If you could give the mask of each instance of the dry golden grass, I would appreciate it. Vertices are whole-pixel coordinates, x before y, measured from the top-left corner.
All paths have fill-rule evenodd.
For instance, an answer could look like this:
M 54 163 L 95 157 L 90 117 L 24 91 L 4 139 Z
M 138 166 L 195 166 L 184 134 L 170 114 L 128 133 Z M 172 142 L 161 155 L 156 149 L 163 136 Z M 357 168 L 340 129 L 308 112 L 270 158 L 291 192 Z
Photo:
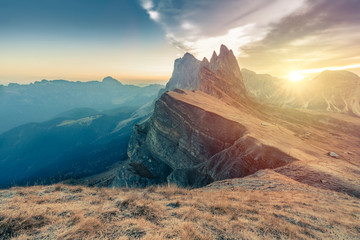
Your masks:
M 174 186 L 158 187 L 153 186 L 145 189 L 114 189 L 78 187 L 63 185 L 39 186 L 24 188 L 15 188 L 0 191 L 0 239 L 154 239 L 184 239 L 188 240 L 217 239 L 360 239 L 360 200 L 347 195 L 326 190 L 292 191 L 248 191 L 241 188 L 218 190 L 205 189 L 195 190 L 181 189 Z

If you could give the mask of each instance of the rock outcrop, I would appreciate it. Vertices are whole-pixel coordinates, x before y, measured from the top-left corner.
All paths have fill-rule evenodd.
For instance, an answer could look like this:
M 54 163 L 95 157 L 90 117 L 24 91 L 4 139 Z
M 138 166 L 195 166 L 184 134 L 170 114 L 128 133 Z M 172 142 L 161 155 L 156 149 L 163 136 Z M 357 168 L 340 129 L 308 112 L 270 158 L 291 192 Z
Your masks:
M 113 186 L 142 186 L 172 182 L 182 186 L 201 187 L 215 180 L 237 177 L 242 177 L 255 172 L 260 169 L 277 167 L 296 160 L 279 150 L 262 143 L 247 133 L 249 130 L 245 124 L 229 118 L 226 114 L 222 114 L 221 109 L 231 108 L 229 112 L 233 112 L 237 107 L 246 105 L 248 101 L 245 88 L 239 66 L 233 52 L 222 45 L 218 56 L 215 52 L 209 62 L 205 57 L 201 62 L 188 53 L 182 58 L 176 60 L 173 74 L 162 95 L 155 104 L 155 108 L 150 120 L 141 125 L 136 125 L 128 147 L 129 161 L 119 170 L 118 177 L 113 181 Z M 212 109 L 216 105 L 216 110 Z
M 355 146 L 358 137 L 359 123 L 349 118 L 345 123 L 342 117 L 308 113 L 304 111 L 289 109 L 258 103 L 248 97 L 242 75 L 234 54 L 223 45 L 218 56 L 215 52 L 209 62 L 206 58 L 200 61 L 188 54 L 175 62 L 173 75 L 160 98 L 156 101 L 153 113 L 149 120 L 140 125 L 136 125 L 128 146 L 128 161 L 117 168 L 116 177 L 111 171 L 111 186 L 117 187 L 132 186 L 142 187 L 153 184 L 161 184 L 174 183 L 180 186 L 201 187 L 215 181 L 226 179 L 243 177 L 253 174 L 261 169 L 274 169 L 282 174 L 307 184 L 317 184 L 317 175 L 328 176 L 336 180 L 336 173 L 334 169 L 345 169 L 351 164 L 337 161 L 327 155 L 329 151 L 329 136 L 347 136 L 346 141 L 341 138 L 333 140 L 331 151 L 341 152 L 338 146 Z M 346 186 L 349 192 L 354 192 L 354 186 L 349 182 L 342 182 L 340 186 Z M 305 169 L 315 174 L 298 174 Z M 263 99 L 270 95 L 259 93 Z M 256 99 L 254 92 L 249 92 L 250 96 Z M 274 90 L 277 83 L 272 83 Z
M 114 184 L 118 186 L 145 186 L 151 184 L 163 183 L 167 181 L 174 181 L 181 185 L 202 186 L 212 181 L 212 177 L 203 171 L 193 169 L 193 167 L 205 162 L 217 153 L 233 145 L 245 132 L 245 127 L 212 113 L 185 103 L 178 99 L 172 97 L 166 91 L 173 91 L 183 93 L 181 89 L 194 91 L 199 90 L 217 98 L 229 104 L 234 104 L 247 98 L 239 66 L 233 52 L 226 47 L 222 45 L 218 56 L 215 52 L 209 62 L 205 57 L 201 62 L 188 53 L 175 61 L 173 74 L 165 89 L 161 93 L 165 92 L 155 104 L 155 109 L 150 120 L 141 125 L 136 125 L 130 141 L 128 151 L 129 161 L 124 166 Z M 195 173 L 197 177 L 192 179 L 184 176 L 189 176 Z M 185 169 L 180 171 L 177 169 Z
M 243 101 L 246 97 L 246 92 L 241 72 L 237 61 L 232 51 L 222 44 L 218 56 L 214 50 L 210 62 L 205 58 L 201 61 L 197 60 L 195 57 L 188 53 L 185 54 L 183 58 L 180 58 L 175 61 L 173 74 L 170 80 L 166 86 L 165 90 L 170 91 L 175 89 L 196 90 L 200 90 L 229 103 L 233 103 L 237 101 Z
M 215 180 L 245 176 L 265 168 L 275 168 L 296 160 L 279 150 L 262 143 L 249 134 L 249 130 L 245 124 L 227 117 L 227 114 L 221 114 L 221 109 L 226 109 L 230 112 L 234 112 L 235 108 L 223 102 L 212 96 L 205 94 L 200 91 L 195 92 L 177 89 L 173 91 L 164 93 L 156 103 L 154 112 L 149 121 L 142 125 L 136 125 L 129 144 L 128 152 L 129 160 L 126 167 L 121 171 L 117 186 L 142 186 L 170 182 L 183 186 L 201 187 Z M 262 125 L 256 127 L 260 129 Z
M 182 89 L 195 90 L 199 89 L 200 85 L 200 74 L 201 62 L 192 55 L 190 53 L 186 53 L 183 57 L 175 60 L 173 73 L 171 78 L 164 89 L 172 91 L 177 88 Z

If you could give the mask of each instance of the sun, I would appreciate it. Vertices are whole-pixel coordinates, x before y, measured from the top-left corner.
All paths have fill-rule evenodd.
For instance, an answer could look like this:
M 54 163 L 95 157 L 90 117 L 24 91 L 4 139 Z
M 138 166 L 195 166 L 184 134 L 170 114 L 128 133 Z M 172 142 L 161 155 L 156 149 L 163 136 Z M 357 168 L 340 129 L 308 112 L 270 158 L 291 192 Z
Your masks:
M 288 77 L 290 78 L 288 79 L 292 82 L 298 82 L 304 79 L 304 76 L 299 72 L 291 72 Z

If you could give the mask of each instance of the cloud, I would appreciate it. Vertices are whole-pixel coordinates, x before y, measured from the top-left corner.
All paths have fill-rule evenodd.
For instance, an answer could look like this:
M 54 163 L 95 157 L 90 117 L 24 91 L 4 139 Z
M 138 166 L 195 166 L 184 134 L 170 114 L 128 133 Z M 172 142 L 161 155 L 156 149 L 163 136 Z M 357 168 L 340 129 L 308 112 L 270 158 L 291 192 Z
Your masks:
M 360 41 L 360 1 L 356 0 L 344 0 L 340 1 L 330 0 L 308 0 L 303 6 L 287 16 L 276 22 L 269 25 L 270 30 L 262 40 L 254 42 L 242 47 L 242 51 L 246 53 L 248 57 L 240 60 L 250 64 L 255 69 L 261 60 L 263 70 L 270 71 L 274 69 L 273 73 L 282 71 L 284 75 L 292 69 L 297 70 L 316 69 L 325 70 L 337 65 L 344 66 L 356 64 L 350 59 L 360 55 L 360 49 L 356 47 Z
M 321 69 L 333 66 L 347 66 L 356 64 L 360 61 L 354 58 L 360 55 L 360 48 L 356 47 L 360 41 L 360 0 L 354 0 L 249 0 L 196 0 L 142 0 L 141 4 L 152 19 L 162 26 L 165 31 L 168 42 L 177 48 L 185 52 L 191 52 L 199 58 L 211 56 L 212 50 L 218 49 L 220 44 L 224 44 L 231 48 L 237 56 L 241 66 L 252 69 L 258 72 L 268 73 L 279 76 L 287 76 L 289 72 L 310 69 Z
M 294 0 L 289 4 L 289 0 L 276 0 L 272 1 L 264 0 L 225 0 L 219 1 L 199 0 L 195 1 L 191 0 L 142 0 L 141 5 L 148 13 L 151 18 L 161 25 L 166 32 L 168 41 L 179 49 L 190 52 L 201 58 L 205 56 L 210 57 L 212 50 L 217 48 L 223 43 L 240 54 L 239 47 L 254 41 L 262 39 L 267 32 L 269 24 L 289 14 L 302 5 L 305 0 Z M 155 18 L 153 12 L 158 13 Z
M 153 0 L 142 0 L 141 2 L 141 6 L 146 10 L 148 14 L 151 19 L 157 22 L 160 21 L 160 15 L 158 11 L 154 10 L 154 5 L 152 1 Z
M 153 8 L 153 4 L 151 0 L 142 0 L 141 3 L 142 7 L 146 10 L 151 10 Z
M 211 37 L 203 37 L 205 38 L 197 37 L 196 36 L 196 40 L 189 40 L 194 38 L 176 38 L 172 35 L 167 36 L 169 41 L 176 47 L 185 51 L 190 52 L 199 57 L 210 56 L 214 50 L 214 49 L 218 49 L 221 44 L 225 44 L 231 48 L 233 47 L 235 56 L 240 54 L 239 50 L 236 46 L 241 46 L 251 42 L 257 40 L 255 36 L 249 33 L 255 30 L 255 24 L 248 24 L 241 27 L 231 29 L 227 31 L 224 35 Z
M 272 29 L 261 43 L 262 44 L 268 47 L 273 47 L 281 45 L 285 43 L 311 35 L 325 33 L 332 29 L 345 28 L 351 25 L 358 25 L 360 21 L 360 1 L 356 0 L 344 0 L 340 1 L 328 0 L 308 0 L 305 6 L 295 12 L 289 16 L 284 18 L 275 24 L 272 24 Z

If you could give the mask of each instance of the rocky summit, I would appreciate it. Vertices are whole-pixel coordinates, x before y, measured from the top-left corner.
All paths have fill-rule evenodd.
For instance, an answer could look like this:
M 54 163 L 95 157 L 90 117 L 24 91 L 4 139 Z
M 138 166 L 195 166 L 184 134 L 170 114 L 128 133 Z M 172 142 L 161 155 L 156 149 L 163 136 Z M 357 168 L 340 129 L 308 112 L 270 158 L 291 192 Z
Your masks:
M 166 90 L 171 91 L 177 88 L 179 89 L 192 90 L 200 90 L 225 101 L 234 102 L 234 100 L 241 100 L 245 98 L 246 92 L 241 72 L 237 61 L 232 51 L 225 46 L 221 44 L 220 52 L 218 56 L 214 50 L 210 63 L 205 57 L 201 62 L 189 53 L 186 53 L 183 58 L 180 58 L 175 61 L 174 70 L 170 80 L 166 86 Z
M 248 77 L 246 85 L 233 52 L 222 45 L 218 56 L 215 52 L 209 62 L 207 59 L 200 61 L 188 53 L 175 61 L 174 72 L 164 92 L 156 102 L 152 116 L 142 124 L 135 125 L 128 147 L 128 160 L 105 173 L 86 179 L 88 185 L 123 187 L 144 187 L 149 185 L 173 183 L 185 187 L 201 187 L 216 181 L 252 175 L 262 169 L 268 169 L 271 176 L 280 175 L 286 178 L 317 187 L 345 192 L 355 196 L 360 196 L 359 180 L 356 176 L 360 169 L 357 159 L 360 154 L 360 123 L 357 118 L 351 115 L 326 111 L 321 112 L 298 108 L 265 103 L 257 98 L 254 92 L 244 89 L 249 83 Z M 334 152 L 339 156 L 333 159 L 328 152 Z M 266 100 L 266 93 L 258 93 L 262 98 Z M 340 178 L 345 172 L 348 178 Z M 246 77 L 253 73 L 246 71 Z M 272 79 L 271 75 L 264 79 Z M 273 89 L 278 85 L 274 84 Z

